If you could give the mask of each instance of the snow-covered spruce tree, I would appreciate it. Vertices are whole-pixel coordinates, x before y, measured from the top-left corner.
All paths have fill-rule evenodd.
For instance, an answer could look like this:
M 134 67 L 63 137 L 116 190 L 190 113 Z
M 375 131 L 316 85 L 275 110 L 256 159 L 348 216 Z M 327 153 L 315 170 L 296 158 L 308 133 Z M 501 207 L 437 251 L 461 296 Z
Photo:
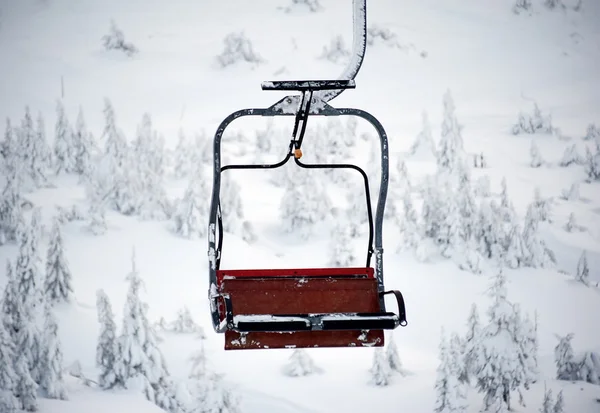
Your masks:
M 45 124 L 43 116 L 40 111 L 38 114 L 36 126 L 36 146 L 43 164 L 44 170 L 52 166 L 53 159 L 52 158 L 52 152 L 48 143 L 46 135 Z
M 314 176 L 311 170 L 304 170 L 299 173 L 296 182 L 290 182 L 286 185 L 286 189 L 280 205 L 280 218 L 284 232 L 291 233 L 298 232 L 301 238 L 306 239 L 312 234 L 314 225 L 325 219 L 329 215 L 331 203 L 321 183 Z
M 385 357 L 391 372 L 398 373 L 402 376 L 406 376 L 407 374 L 403 367 L 394 338 L 393 334 L 390 334 L 389 337 L 385 352 Z
M 550 249 L 540 237 L 539 232 L 539 225 L 540 221 L 538 209 L 533 203 L 529 205 L 527 210 L 523 232 L 523 240 L 528 253 L 523 261 L 525 266 L 537 268 L 545 268 L 550 267 L 556 263 L 555 253 Z
M 406 192 L 410 192 L 412 188 L 410 177 L 405 162 L 402 158 L 399 158 L 396 164 L 396 168 L 397 174 L 392 174 L 392 180 L 393 182 L 397 180 L 396 187 L 399 193 Z
M 535 187 L 534 192 L 534 198 L 533 205 L 535 209 L 540 222 L 546 222 L 544 221 L 553 222 L 550 218 L 551 204 L 551 199 L 542 197 L 541 192 L 539 187 Z
M 502 217 L 505 222 L 512 222 L 516 216 L 513 205 L 508 196 L 506 177 L 503 177 L 501 183 L 501 192 L 500 199 L 501 197 L 500 207 L 502 211 Z
M 478 341 L 480 337 L 481 328 L 478 309 L 476 304 L 473 302 L 467 323 L 467 332 L 461 344 L 461 352 L 464 358 L 464 365 L 458 378 L 460 382 L 470 384 L 471 382 L 471 378 L 476 374 L 476 370 L 479 363 L 478 357 L 479 353 Z
M 562 391 L 561 389 L 557 395 L 556 401 L 553 407 L 552 413 L 565 413 L 564 410 L 564 402 L 563 389 Z
M 373 356 L 373 360 L 372 365 L 370 371 L 371 374 L 370 379 L 370 383 L 376 386 L 386 386 L 390 385 L 392 372 L 388 363 L 386 359 L 385 354 L 383 348 L 377 347 L 374 351 Z
M 139 180 L 138 185 L 140 191 L 139 200 L 138 211 L 142 219 L 157 220 L 163 220 L 169 217 L 171 212 L 171 208 L 164 187 L 164 140 L 158 137 L 157 133 L 153 129 L 152 123 L 150 115 L 146 113 L 143 117 L 142 122 L 138 127 L 136 140 L 134 141 L 132 150 L 135 161 L 131 162 L 136 167 L 137 171 L 135 175 L 135 179 Z
M 580 355 L 579 372 L 578 372 L 580 380 L 596 385 L 600 385 L 600 353 L 592 351 L 587 351 Z
M 463 145 L 463 141 L 461 133 L 461 127 L 458 123 L 455 113 L 455 105 L 450 90 L 446 90 L 443 98 L 444 114 L 444 119 L 442 123 L 441 139 L 440 139 L 437 152 L 438 175 L 440 176 L 445 174 L 452 175 L 456 172 L 458 167 L 462 165 L 465 161 L 465 154 Z
M 600 181 L 600 150 L 597 150 L 595 154 L 592 154 L 591 150 L 586 146 L 586 158 L 584 166 L 585 173 L 587 174 L 589 182 L 596 181 Z
M 409 150 L 409 154 L 414 157 L 423 158 L 425 159 L 434 158 L 436 154 L 436 147 L 431 130 L 431 126 L 429 121 L 427 112 L 423 110 L 422 115 L 422 128 Z
M 525 244 L 523 236 L 523 232 L 519 224 L 513 224 L 508 237 L 508 247 L 504 256 L 504 262 L 509 268 L 514 269 L 527 265 L 528 260 L 530 256 L 530 253 Z
M 41 375 L 40 386 L 45 397 L 53 399 L 68 400 L 68 397 L 63 377 L 62 370 L 63 356 L 60 341 L 58 335 L 58 327 L 50 306 L 46 305 L 45 309 L 44 338 L 44 350 L 41 365 Z
M 561 160 L 559 164 L 562 167 L 567 167 L 574 164 L 583 164 L 585 160 L 582 156 L 578 153 L 576 144 L 572 144 L 572 145 L 566 148 L 564 152 Z
M 200 337 L 204 337 L 204 331 L 202 327 L 194 321 L 190 311 L 186 305 L 182 309 L 178 310 L 176 319 L 170 326 L 170 330 L 176 333 L 198 333 Z
M 318 367 L 316 366 L 313 360 L 310 356 L 305 349 L 298 348 L 300 349 L 294 349 L 288 361 L 284 366 L 282 370 L 286 376 L 294 377 L 311 375 L 316 373 L 320 373 L 323 371 Z
M 435 413 L 465 412 L 467 407 L 465 401 L 466 395 L 464 385 L 459 379 L 461 367 L 460 364 L 460 355 L 459 340 L 457 336 L 453 334 L 449 345 L 446 339 L 444 330 L 442 330 L 439 348 L 439 357 L 440 363 L 437 369 L 437 375 L 435 384 L 436 396 L 436 400 L 434 409 Z
M 56 110 L 57 118 L 55 128 L 54 151 L 54 156 L 56 164 L 55 169 L 56 173 L 64 172 L 69 173 L 74 172 L 76 161 L 75 157 L 76 153 L 76 149 L 75 142 L 73 142 L 73 132 L 66 116 L 64 107 L 61 101 L 57 101 Z
M 17 242 L 18 228 L 19 218 L 22 214 L 22 207 L 23 200 L 21 194 L 21 190 L 19 174 L 17 167 L 10 169 L 5 176 L 6 184 L 4 188 L 0 193 L 0 245 L 9 242 Z
M 16 353 L 17 355 L 15 363 L 15 372 L 18 378 L 15 386 L 14 393 L 18 400 L 20 409 L 25 411 L 32 412 L 38 411 L 37 393 L 38 385 L 33 379 L 29 371 L 28 362 L 28 356 L 26 352 L 20 352 L 18 346 Z
M 489 323 L 483 327 L 481 333 L 479 363 L 476 376 L 478 390 L 484 394 L 484 410 L 492 407 L 497 411 L 507 412 L 511 407 L 510 392 L 517 391 L 521 396 L 521 387 L 528 389 L 530 384 L 535 380 L 538 371 L 533 363 L 535 357 L 525 353 L 532 350 L 525 339 L 530 334 L 524 335 L 519 311 L 507 298 L 506 279 L 501 268 L 489 293 L 493 301 L 488 311 Z
M 129 284 L 128 292 L 124 310 L 124 315 L 121 335 L 118 340 L 119 350 L 119 356 L 115 364 L 115 375 L 129 387 L 133 382 L 141 386 L 147 399 L 162 408 L 170 412 L 179 412 L 180 407 L 162 354 L 159 348 L 156 334 L 149 322 L 146 315 L 147 305 L 141 301 L 140 293 L 143 283 L 136 267 L 135 252 L 132 252 L 132 268 L 127 277 Z
M 46 263 L 45 294 L 45 298 L 52 304 L 60 302 L 70 302 L 73 291 L 72 284 L 72 275 L 65 255 L 60 223 L 55 216 L 50 236 L 50 241 L 48 247 Z
M 0 323 L 0 410 L 4 413 L 15 413 L 18 406 L 18 401 L 15 396 L 15 390 L 18 379 L 14 367 L 14 361 L 16 358 L 14 342 L 9 331 L 5 328 L 4 323 Z
M 3 162 L 3 166 L 6 167 L 9 159 L 14 152 L 15 139 L 15 135 L 10 118 L 6 117 L 6 123 L 5 130 L 3 139 L 0 143 L 0 156 Z
M 586 135 L 582 138 L 585 140 L 595 140 L 596 142 L 600 142 L 600 127 L 596 126 L 596 124 L 592 123 L 590 123 L 587 127 L 586 131 Z
M 101 289 L 96 292 L 96 302 L 98 322 L 100 323 L 100 332 L 97 343 L 96 350 L 96 365 L 100 370 L 98 381 L 99 386 L 104 389 L 109 389 L 117 386 L 122 387 L 126 387 L 122 377 L 116 374 L 115 367 L 119 352 L 116 335 L 116 326 L 110 301 L 104 290 Z
M 44 280 L 44 274 L 41 268 L 42 262 L 40 257 L 39 244 L 40 229 L 39 226 L 41 211 L 39 208 L 34 209 L 30 223 L 26 224 L 22 216 L 21 219 L 19 234 L 19 252 L 17 258 L 15 269 L 15 278 L 17 287 L 22 303 L 32 307 L 32 311 L 40 307 L 43 298 Z
M 254 67 L 266 62 L 254 49 L 252 43 L 243 31 L 241 32 L 231 32 L 223 39 L 224 45 L 224 49 L 220 55 L 216 56 L 216 60 L 219 67 L 222 68 L 232 65 L 240 61 L 250 63 Z
M 172 218 L 173 222 L 173 229 L 175 233 L 186 238 L 201 237 L 205 236 L 207 230 L 208 206 L 208 189 L 205 182 L 202 166 L 199 165 L 192 177 L 183 198 L 178 203 L 175 212 Z
M 329 265 L 335 267 L 351 267 L 355 262 L 357 257 L 355 256 L 350 229 L 345 219 L 346 215 L 345 211 L 339 211 L 337 214 L 342 216 L 336 216 L 332 228 L 329 240 Z
M 563 10 L 567 8 L 566 7 L 562 2 L 562 0 L 544 0 L 544 6 L 550 10 L 561 9 Z
M 586 251 L 584 250 L 581 255 L 578 262 L 577 267 L 575 278 L 577 281 L 587 286 L 591 285 L 590 284 L 589 273 L 589 269 L 587 259 Z
M 240 194 L 241 188 L 239 184 L 234 179 L 230 174 L 222 174 L 220 197 L 220 202 L 223 219 L 224 230 L 232 233 L 237 232 L 240 228 L 244 218 L 242 199 Z
M 28 179 L 28 185 L 38 188 L 47 183 L 46 172 L 46 166 L 45 143 L 40 142 L 40 134 L 34 129 L 33 120 L 28 106 L 26 107 L 24 118 L 21 123 L 21 127 L 16 134 L 19 142 L 18 149 L 20 154 L 19 159 L 23 173 L 23 177 Z
M 402 199 L 403 203 L 403 216 L 396 215 L 396 221 L 401 234 L 401 242 L 398 248 L 398 251 L 405 249 L 412 250 L 416 249 L 420 243 L 421 237 L 420 229 L 416 212 L 413 206 L 411 197 L 409 192 L 405 191 Z
M 0 300 L 1 308 L 1 320 L 4 327 L 9 333 L 14 342 L 18 331 L 19 316 L 18 307 L 20 299 L 14 274 L 13 266 L 9 259 L 6 263 L 6 283 L 3 292 L 2 299 Z
M 321 5 L 319 0 L 291 0 L 291 4 L 286 7 L 282 7 L 282 11 L 283 10 L 288 13 L 299 7 L 307 8 L 310 12 L 317 12 L 324 9 Z
M 103 111 L 105 124 L 101 138 L 105 139 L 104 151 L 104 155 L 111 157 L 114 161 L 114 166 L 119 168 L 123 167 L 128 150 L 127 142 L 121 132 L 117 130 L 114 108 L 111 102 L 108 98 L 105 98 Z
M 194 386 L 192 407 L 189 413 L 241 413 L 240 400 L 236 393 L 231 389 L 229 385 L 224 382 L 223 375 L 214 373 L 209 373 L 204 380 L 196 381 Z
M 541 166 L 544 162 L 541 155 L 538 147 L 534 139 L 531 141 L 530 152 L 530 166 L 534 168 L 537 168 Z
M 91 172 L 92 158 L 95 147 L 92 135 L 87 130 L 82 108 L 80 106 L 74 131 L 71 139 L 74 147 L 74 172 L 78 174 L 82 177 L 89 174 Z
M 249 221 L 244 221 L 242 224 L 242 233 L 241 235 L 243 240 L 251 244 L 255 242 L 257 238 L 255 231 L 252 225 Z
M 561 380 L 573 381 L 579 379 L 578 373 L 579 367 L 577 361 L 576 363 L 571 341 L 575 335 L 572 332 L 564 336 L 556 336 L 559 340 L 554 349 L 554 359 L 557 370 L 556 379 Z
M 172 155 L 173 169 L 172 171 L 173 175 L 176 179 L 180 179 L 184 177 L 189 176 L 191 169 L 191 146 L 188 142 L 188 140 L 183 130 L 181 128 L 178 133 L 178 142 L 174 150 Z

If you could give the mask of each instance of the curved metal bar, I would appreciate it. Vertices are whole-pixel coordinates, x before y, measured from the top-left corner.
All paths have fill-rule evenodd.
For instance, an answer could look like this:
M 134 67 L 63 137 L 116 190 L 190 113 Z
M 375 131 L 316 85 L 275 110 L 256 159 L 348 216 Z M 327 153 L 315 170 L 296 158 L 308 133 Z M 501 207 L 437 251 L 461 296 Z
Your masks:
M 366 0 L 353 0 L 353 48 L 351 58 L 343 72 L 338 78 L 338 80 L 349 80 L 354 79 L 359 71 L 365 56 L 367 36 L 367 23 Z M 335 90 L 315 91 L 314 95 L 325 102 L 329 102 L 342 93 L 345 89 L 337 89 Z

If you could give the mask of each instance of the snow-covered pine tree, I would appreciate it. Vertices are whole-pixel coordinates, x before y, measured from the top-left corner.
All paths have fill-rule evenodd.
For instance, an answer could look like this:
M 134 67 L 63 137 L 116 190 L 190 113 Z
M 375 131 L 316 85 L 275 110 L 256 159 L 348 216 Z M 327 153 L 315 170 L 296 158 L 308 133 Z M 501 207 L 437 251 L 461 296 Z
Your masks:
M 552 10 L 559 8 L 564 10 L 566 7 L 562 2 L 562 0 L 544 0 L 544 6 L 549 9 Z
M 578 153 L 576 144 L 572 144 L 572 145 L 566 148 L 563 154 L 563 156 L 559 164 L 562 167 L 567 167 L 574 164 L 583 164 L 585 160 L 582 156 Z
M 221 208 L 223 219 L 223 226 L 225 231 L 233 233 L 239 230 L 244 218 L 242 199 L 240 194 L 241 192 L 241 187 L 230 174 L 222 174 L 221 184 L 220 199 Z
M 195 382 L 193 398 L 194 400 L 190 413 L 241 413 L 240 401 L 238 396 L 234 392 L 223 380 L 223 375 L 214 373 L 209 373 L 203 380 Z
M 75 146 L 73 140 L 73 133 L 70 125 L 65 113 L 65 110 L 62 102 L 58 99 L 56 106 L 56 110 L 57 118 L 55 127 L 54 156 L 56 164 L 55 170 L 58 175 L 61 172 L 72 173 L 75 169 Z
M 16 282 L 12 263 L 7 259 L 6 268 L 6 282 L 1 301 L 0 299 L 2 323 L 6 330 L 15 342 L 18 325 L 19 321 L 18 316 L 18 305 L 20 300 Z
M 42 162 L 44 174 L 46 169 L 47 168 L 52 166 L 52 153 L 47 140 L 46 136 L 45 123 L 42 115 L 40 111 L 37 118 L 36 133 L 36 148 Z
M 455 105 L 450 90 L 446 90 L 443 98 L 444 112 L 444 119 L 442 125 L 441 137 L 437 153 L 438 175 L 453 175 L 457 170 L 457 168 L 465 162 L 465 154 L 463 146 L 463 141 L 461 133 L 461 128 L 457 120 L 455 113 Z
M 18 378 L 14 392 L 14 394 L 18 400 L 20 409 L 29 412 L 34 412 L 38 411 L 37 393 L 38 385 L 33 379 L 29 371 L 27 353 L 19 351 L 18 347 L 16 353 L 17 355 L 15 363 L 15 372 Z
M 249 221 L 245 220 L 242 224 L 242 239 L 250 244 L 255 242 L 257 238 L 256 234 L 252 225 Z
M 310 356 L 305 349 L 300 348 L 294 349 L 287 363 L 283 367 L 282 372 L 287 376 L 294 377 L 311 375 L 316 373 L 320 373 L 323 371 L 318 367 L 316 366 L 313 360 Z
M 376 386 L 380 386 L 381 387 L 390 385 L 391 379 L 391 375 L 392 373 L 384 352 L 380 346 L 374 349 L 372 365 L 370 371 L 371 374 L 370 379 L 370 383 Z
M 504 262 L 509 268 L 514 269 L 519 268 L 527 264 L 530 253 L 525 244 L 522 230 L 519 224 L 513 224 L 513 225 L 508 237 L 508 246 L 504 258 Z
M 530 153 L 530 166 L 534 168 L 537 168 L 541 166 L 544 162 L 542 158 L 541 154 L 535 140 L 531 140 Z
M 581 255 L 578 261 L 576 273 L 575 277 L 576 281 L 577 281 L 587 286 L 590 286 L 589 270 L 586 251 L 584 250 Z
M 315 224 L 324 220 L 330 212 L 331 203 L 321 183 L 316 179 L 311 170 L 304 170 L 298 174 L 298 179 L 294 182 L 289 182 L 286 186 L 285 192 L 280 205 L 280 219 L 284 232 L 291 233 L 297 232 L 301 238 L 306 239 L 312 234 Z
M 545 389 L 544 394 L 544 398 L 542 404 L 542 406 L 539 411 L 541 413 L 553 413 L 554 401 L 552 394 L 552 390 L 550 389 Z
M 596 181 L 600 180 L 600 150 L 597 150 L 595 154 L 592 154 L 591 150 L 586 146 L 586 158 L 585 160 L 584 169 L 588 177 L 588 182 Z
M 18 242 L 18 228 L 19 220 L 22 215 L 22 202 L 19 172 L 19 167 L 16 166 L 10 169 L 6 175 L 6 185 L 0 195 L 0 245 L 9 242 Z
M 407 374 L 403 367 L 394 338 L 394 334 L 390 334 L 389 337 L 385 352 L 385 357 L 388 363 L 391 372 L 395 372 L 400 374 L 402 376 L 406 376 Z
M 557 371 L 556 379 L 561 380 L 573 381 L 579 379 L 578 373 L 579 367 L 577 362 L 576 362 L 571 342 L 574 336 L 573 332 L 563 336 L 556 336 L 559 340 L 554 349 L 554 358 Z
M 396 214 L 396 221 L 400 231 L 402 241 L 398 248 L 398 251 L 405 249 L 413 250 L 417 248 L 420 242 L 421 236 L 416 212 L 413 206 L 411 197 L 409 192 L 405 190 L 403 197 L 403 210 L 404 214 L 401 216 Z
M 70 271 L 68 263 L 66 259 L 61 231 L 61 224 L 55 216 L 50 236 L 50 240 L 47 253 L 46 265 L 45 294 L 46 299 L 52 304 L 60 302 L 70 302 L 73 291 L 72 284 L 72 275 Z
M 467 323 L 467 332 L 462 342 L 462 346 L 461 352 L 464 356 L 464 366 L 462 366 L 461 371 L 458 378 L 460 382 L 471 384 L 471 379 L 476 373 L 476 369 L 479 363 L 478 357 L 479 355 L 478 341 L 480 338 L 481 328 L 478 309 L 476 304 L 473 302 L 469 315 Z
M 39 224 L 41 217 L 41 209 L 38 207 L 34 209 L 30 223 L 26 224 L 23 219 L 20 224 L 19 237 L 19 252 L 17 258 L 15 269 L 15 278 L 21 301 L 29 306 L 34 310 L 42 303 L 44 283 L 44 274 L 41 268 L 42 261 L 39 255 L 39 241 L 40 231 Z
M 355 262 L 357 257 L 355 256 L 350 229 L 345 219 L 346 215 L 346 211 L 340 211 L 336 213 L 329 240 L 329 265 L 333 267 L 351 267 Z
M 493 406 L 496 411 L 505 411 L 510 410 L 510 395 L 511 391 L 518 391 L 521 395 L 521 387 L 528 389 L 530 384 L 535 378 L 536 371 L 532 370 L 534 366 L 529 362 L 531 355 L 526 355 L 525 351 L 532 350 L 523 345 L 524 340 L 519 311 L 507 298 L 506 279 L 502 269 L 499 270 L 489 294 L 493 301 L 488 311 L 489 323 L 481 330 L 479 362 L 476 377 L 478 390 L 484 394 L 484 409 L 488 409 Z
M 562 389 L 558 392 L 557 396 L 556 401 L 553 407 L 552 413 L 564 413 L 564 400 L 563 391 Z
M 533 204 L 536 210 L 538 218 L 541 222 L 546 222 L 544 221 L 552 222 L 550 218 L 550 212 L 551 206 L 549 198 L 543 198 L 539 187 L 535 187 L 534 192 L 534 199 Z
M 402 193 L 411 192 L 412 186 L 409 173 L 408 172 L 405 161 L 401 158 L 399 158 L 396 164 L 396 168 L 397 174 L 392 175 L 392 177 L 397 176 L 399 178 L 391 178 L 393 179 L 397 179 L 397 185 L 398 193 Z
M 576 221 L 575 214 L 571 212 L 568 218 L 567 222 L 564 226 L 564 228 L 567 232 L 580 231 L 584 230 L 584 227 L 578 225 Z
M 434 140 L 432 135 L 431 126 L 429 121 L 427 112 L 423 110 L 422 115 L 422 128 L 409 150 L 410 156 L 427 159 L 430 158 L 435 158 L 436 154 L 436 148 Z
M 18 406 L 18 401 L 15 396 L 14 392 L 19 378 L 18 378 L 14 369 L 14 361 L 16 358 L 14 342 L 9 331 L 5 328 L 4 323 L 0 322 L 0 411 L 4 413 L 15 413 Z
M 175 413 L 181 407 L 175 397 L 175 392 L 162 354 L 159 348 L 156 334 L 149 322 L 146 315 L 147 305 L 141 301 L 140 293 L 143 283 L 136 266 L 135 251 L 132 252 L 132 268 L 127 277 L 129 284 L 128 292 L 124 310 L 124 315 L 121 335 L 118 340 L 120 358 L 119 356 L 115 364 L 115 370 L 118 380 L 122 380 L 128 387 L 130 379 L 142 385 L 146 398 L 165 410 Z
M 439 347 L 439 357 L 440 363 L 437 369 L 437 375 L 435 384 L 436 396 L 436 400 L 434 409 L 435 413 L 466 412 L 465 391 L 464 384 L 460 382 L 459 377 L 461 368 L 460 341 L 455 333 L 453 333 L 449 344 L 446 339 L 444 330 L 442 329 Z
M 92 158 L 94 151 L 94 146 L 93 136 L 87 130 L 82 108 L 80 106 L 77 118 L 74 132 L 72 137 L 72 141 L 74 146 L 74 172 L 80 175 L 83 180 L 83 176 L 87 175 L 91 172 Z
M 191 169 L 191 152 L 187 137 L 181 128 L 178 133 L 178 142 L 174 150 L 173 155 L 173 175 L 176 179 L 180 179 L 184 177 L 189 176 Z
M 32 118 L 28 105 L 25 109 L 25 116 L 21 123 L 21 127 L 18 131 L 17 135 L 18 141 L 19 160 L 24 176 L 28 178 L 30 182 L 34 187 L 39 188 L 48 181 L 45 174 L 46 167 L 45 160 L 44 147 L 39 140 L 40 135 L 35 131 Z
M 45 309 L 44 338 L 44 350 L 41 365 L 41 375 L 40 386 L 45 397 L 53 399 L 68 400 L 68 396 L 63 377 L 62 370 L 63 356 L 60 341 L 58 335 L 58 327 L 50 305 L 46 305 Z
M 116 326 L 110 301 L 104 290 L 101 289 L 96 292 L 96 302 L 98 322 L 100 323 L 100 332 L 97 343 L 96 350 L 96 366 L 100 368 L 100 372 L 98 380 L 100 388 L 109 389 L 118 386 L 125 387 L 124 378 L 115 373 L 115 367 L 119 352 L 116 334 Z
M 105 156 L 109 156 L 113 158 L 115 166 L 119 168 L 123 167 L 128 148 L 127 142 L 124 137 L 117 129 L 114 109 L 112 104 L 108 98 L 105 98 L 103 111 L 104 113 L 105 124 L 102 136 L 105 140 L 104 152 Z
M 175 233 L 187 238 L 197 237 L 202 237 L 206 235 L 208 214 L 208 190 L 206 187 L 202 166 L 199 165 L 192 177 L 183 198 L 178 203 L 177 208 L 172 218 Z
M 176 333 L 198 333 L 200 337 L 204 338 L 204 332 L 202 327 L 195 322 L 188 307 L 186 306 L 178 310 L 176 319 L 172 324 L 171 322 L 170 330 Z
M 525 224 L 523 231 L 523 240 L 528 253 L 524 260 L 524 265 L 536 268 L 546 268 L 552 266 L 556 261 L 555 256 L 553 251 L 549 249 L 539 235 L 539 216 L 538 209 L 532 202 L 528 207 L 525 219 Z

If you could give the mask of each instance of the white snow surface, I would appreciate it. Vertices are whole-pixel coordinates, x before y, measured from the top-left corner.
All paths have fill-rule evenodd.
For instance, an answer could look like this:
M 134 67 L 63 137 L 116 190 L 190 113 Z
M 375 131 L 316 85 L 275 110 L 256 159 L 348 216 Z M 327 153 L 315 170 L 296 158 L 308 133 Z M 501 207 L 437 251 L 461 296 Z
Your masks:
M 363 108 L 378 117 L 389 135 L 391 172 L 399 154 L 406 152 L 421 128 L 421 111 L 427 111 L 435 140 L 439 139 L 444 91 L 451 89 L 467 152 L 485 154 L 489 168 L 473 171 L 473 176 L 490 175 L 492 194 L 499 194 L 501 177 L 506 176 L 509 195 L 521 220 L 537 186 L 545 197 L 553 197 L 552 222 L 544 226 L 542 236 L 557 255 L 557 268 L 507 270 L 509 300 L 520 304 L 523 311 L 539 314 L 539 356 L 541 379 L 524 393 L 527 408 L 514 404 L 517 412 L 538 412 L 545 386 L 556 392 L 563 388 L 566 411 L 590 413 L 600 410 L 600 386 L 556 381 L 553 354 L 557 334 L 575 333 L 574 350 L 600 349 L 600 289 L 575 283 L 573 277 L 582 248 L 587 250 L 591 282 L 600 283 L 600 183 L 584 183 L 583 167 L 558 168 L 564 149 L 575 142 L 581 150 L 587 124 L 600 122 L 600 2 L 585 0 L 582 12 L 547 10 L 537 1 L 532 15 L 513 15 L 510 0 L 380 0 L 368 2 L 368 22 L 392 28 L 400 37 L 426 53 L 426 57 L 381 45 L 367 46 L 365 61 L 356 79 L 357 87 L 330 102 L 333 106 Z M 56 99 L 60 98 L 62 77 L 65 109 L 72 124 L 81 105 L 89 128 L 99 140 L 103 124 L 103 97 L 111 98 L 119 126 L 131 142 L 144 112 L 148 112 L 169 147 L 177 145 L 178 130 L 213 133 L 225 115 L 242 108 L 270 106 L 284 95 L 260 90 L 261 80 L 337 78 L 340 66 L 317 58 L 322 47 L 340 33 L 350 45 L 352 33 L 351 2 L 323 0 L 323 11 L 284 13 L 277 9 L 285 0 L 206 2 L 144 0 L 120 1 L 21 0 L 0 2 L 0 117 L 20 122 L 26 105 L 45 116 L 48 137 L 53 138 Z M 386 220 L 384 234 L 386 288 L 402 290 L 406 301 L 408 325 L 393 332 L 403 366 L 412 373 L 382 388 L 368 385 L 373 348 L 307 349 L 324 374 L 307 377 L 287 377 L 280 373 L 292 350 L 223 351 L 223 336 L 212 332 L 209 310 L 207 239 L 183 239 L 172 234 L 165 222 L 145 222 L 107 211 L 108 233 L 97 237 L 85 232 L 78 220 L 63 226 L 64 243 L 73 278 L 75 302 L 56 307 L 65 365 L 79 361 L 87 377 L 96 378 L 95 351 L 98 328 L 95 305 L 96 289 L 103 288 L 111 300 L 119 328 L 126 296 L 125 276 L 129 272 L 131 248 L 135 245 L 137 267 L 145 284 L 144 295 L 151 319 L 170 318 L 185 304 L 208 335 L 205 346 L 210 366 L 223 374 L 242 398 L 242 412 L 270 413 L 393 412 L 432 412 L 440 327 L 463 334 L 472 302 L 478 303 L 483 318 L 490 299 L 485 295 L 493 271 L 478 275 L 460 271 L 451 261 L 419 262 L 410 254 L 395 254 L 399 236 L 392 220 Z M 234 234 L 226 234 L 221 268 L 326 267 L 328 231 L 317 232 L 309 243 L 282 232 L 276 218 L 282 193 L 257 171 L 238 174 L 246 217 L 258 232 L 257 241 L 250 245 Z M 133 392 L 102 392 L 68 379 L 69 401 L 39 399 L 42 413 L 158 412 L 162 411 Z M 55 186 L 25 196 L 42 209 L 46 227 L 58 206 L 85 205 L 85 194 L 76 177 L 57 177 Z M 214 62 L 229 32 L 244 30 L 266 63 L 253 67 L 241 63 L 219 70 Z M 185 380 L 190 370 L 189 356 L 201 345 L 195 336 L 164 334 L 160 345 L 173 377 Z M 531 112 L 533 97 L 570 142 L 549 135 L 513 136 L 510 131 L 521 110 Z M 140 52 L 132 57 L 102 49 L 101 37 L 108 32 L 112 18 Z M 405 161 L 414 185 L 435 168 L 435 162 Z M 252 141 L 256 128 L 266 128 L 262 119 L 238 121 L 231 126 Z M 5 284 L 5 260 L 17 256 L 15 245 L 0 246 L 0 287 Z M 535 169 L 529 167 L 530 140 L 534 138 L 547 164 Z M 560 192 L 576 181 L 581 182 L 579 201 L 560 200 Z M 169 181 L 167 191 L 172 198 L 181 197 L 188 181 Z M 562 228 L 572 211 L 585 231 L 568 233 Z M 483 397 L 470 387 L 468 412 L 479 412 Z M 280 160 L 289 141 L 288 135 L 265 157 Z M 234 160 L 236 145 L 224 140 L 224 151 Z M 344 187 L 331 191 L 331 199 L 344 199 Z M 356 244 L 356 255 L 362 261 L 366 240 Z M 313 138 L 307 137 L 303 150 L 308 158 Z M 274 123 L 289 126 L 291 116 Z

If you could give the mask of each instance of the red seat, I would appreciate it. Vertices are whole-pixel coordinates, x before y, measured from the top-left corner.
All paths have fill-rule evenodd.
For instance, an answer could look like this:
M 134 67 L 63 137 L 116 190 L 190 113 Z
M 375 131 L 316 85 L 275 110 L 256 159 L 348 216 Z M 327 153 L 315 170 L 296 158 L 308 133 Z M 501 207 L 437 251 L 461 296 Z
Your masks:
M 271 316 L 285 316 L 302 315 L 309 318 L 311 314 L 367 313 L 379 314 L 381 310 L 376 278 L 372 267 L 353 268 L 266 269 L 262 270 L 217 270 L 217 287 L 220 293 L 229 296 L 234 319 L 243 319 L 246 315 L 248 320 L 258 320 L 260 315 Z M 383 329 L 367 330 L 340 330 L 278 331 L 254 331 L 242 332 L 229 328 L 225 333 L 225 349 L 244 349 L 365 346 L 376 347 L 384 345 Z M 220 320 L 225 320 L 225 303 L 221 301 L 219 307 Z

